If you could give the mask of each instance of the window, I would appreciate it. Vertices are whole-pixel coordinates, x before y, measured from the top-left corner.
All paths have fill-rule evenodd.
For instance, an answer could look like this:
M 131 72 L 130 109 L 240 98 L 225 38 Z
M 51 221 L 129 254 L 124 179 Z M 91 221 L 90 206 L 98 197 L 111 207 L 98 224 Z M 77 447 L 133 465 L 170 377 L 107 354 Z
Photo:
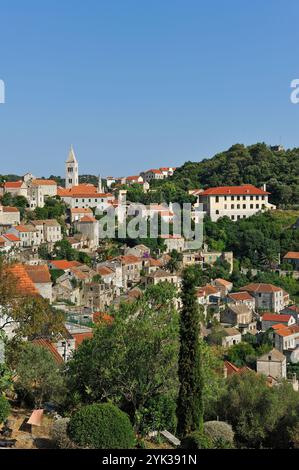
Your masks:
M 246 204 L 243 204 L 243 209 L 246 209 Z
M 234 196 L 231 196 L 231 200 L 233 201 L 234 200 Z
M 259 204 L 256 204 L 256 209 L 259 209 Z
M 235 220 L 235 216 L 233 214 L 231 217 L 231 220 Z
M 240 204 L 237 204 L 237 209 L 240 209 Z
M 254 207 L 254 205 L 252 204 L 250 204 L 250 209 L 253 209 Z
M 216 203 L 220 202 L 219 201 L 219 196 L 216 196 Z
M 216 210 L 216 214 L 219 215 L 219 210 Z
M 234 209 L 234 204 L 232 204 L 231 207 L 231 209 Z

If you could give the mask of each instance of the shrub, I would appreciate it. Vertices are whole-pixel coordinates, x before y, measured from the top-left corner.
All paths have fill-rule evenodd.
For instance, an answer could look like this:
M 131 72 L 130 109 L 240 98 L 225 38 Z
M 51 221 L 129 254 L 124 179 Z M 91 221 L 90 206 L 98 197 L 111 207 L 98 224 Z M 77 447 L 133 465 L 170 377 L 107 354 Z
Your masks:
M 75 443 L 71 441 L 67 434 L 68 426 L 70 419 L 68 418 L 61 418 L 63 419 L 59 419 L 54 422 L 50 432 L 51 437 L 57 447 L 61 449 L 73 449 L 77 447 Z
M 203 449 L 210 449 L 213 447 L 212 442 L 208 436 L 207 436 L 203 433 L 199 431 L 194 431 L 194 432 L 185 437 L 182 441 L 181 447 L 184 449 L 196 450 Z
M 225 422 L 221 421 L 209 421 L 204 424 L 204 432 L 207 437 L 212 441 L 213 447 L 218 448 L 234 448 L 234 433 L 231 426 Z
M 2 424 L 7 418 L 10 412 L 11 408 L 9 403 L 7 399 L 2 395 L 0 395 L 0 424 Z
M 68 427 L 68 435 L 74 442 L 80 446 L 98 449 L 128 449 L 134 447 L 135 439 L 132 426 L 127 415 L 115 406 L 109 403 L 103 404 L 95 404 L 84 406 L 72 415 Z
M 139 418 L 139 432 L 144 435 L 152 431 L 161 431 L 166 429 L 170 432 L 175 432 L 177 424 L 176 413 L 176 404 L 175 400 L 170 397 L 166 396 L 159 396 L 149 400 L 147 406 L 141 410 Z

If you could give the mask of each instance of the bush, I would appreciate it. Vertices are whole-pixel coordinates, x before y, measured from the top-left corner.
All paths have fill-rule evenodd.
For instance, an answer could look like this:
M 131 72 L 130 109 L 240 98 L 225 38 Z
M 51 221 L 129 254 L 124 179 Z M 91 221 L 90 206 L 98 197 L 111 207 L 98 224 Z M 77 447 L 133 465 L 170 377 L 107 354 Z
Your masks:
M 196 450 L 203 449 L 209 449 L 213 448 L 213 446 L 212 442 L 208 436 L 207 436 L 203 433 L 199 431 L 196 431 L 185 437 L 182 441 L 181 447 L 184 449 Z
M 0 395 L 0 424 L 2 424 L 7 418 L 10 413 L 11 408 L 9 403 L 7 399 L 2 395 Z
M 204 432 L 207 437 L 211 440 L 214 448 L 234 448 L 234 433 L 231 426 L 225 422 L 221 421 L 209 421 L 204 424 Z
M 57 447 L 61 449 L 73 449 L 77 447 L 75 443 L 71 441 L 67 434 L 68 426 L 70 419 L 68 418 L 61 418 L 63 419 L 59 419 L 54 422 L 50 432 L 51 437 Z
M 139 432 L 144 435 L 145 435 L 152 431 L 158 431 L 167 430 L 170 432 L 175 432 L 177 424 L 176 413 L 176 404 L 175 400 L 170 397 L 166 396 L 160 396 L 150 399 L 146 407 L 142 409 L 138 418 L 139 424 Z
M 72 415 L 68 427 L 68 435 L 75 443 L 82 447 L 86 447 L 98 449 L 126 449 L 133 448 L 135 444 L 135 438 L 132 426 L 127 415 L 115 406 L 109 403 L 103 404 L 96 404 L 84 406 Z

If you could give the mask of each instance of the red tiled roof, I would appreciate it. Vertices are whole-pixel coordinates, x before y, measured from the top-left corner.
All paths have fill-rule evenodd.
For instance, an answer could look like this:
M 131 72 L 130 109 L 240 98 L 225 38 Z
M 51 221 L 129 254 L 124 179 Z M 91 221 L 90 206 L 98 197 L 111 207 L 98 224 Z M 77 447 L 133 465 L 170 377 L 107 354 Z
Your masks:
M 282 258 L 287 259 L 299 259 L 299 252 L 289 252 Z
M 252 283 L 245 286 L 240 289 L 241 291 L 256 292 L 264 292 L 268 293 L 273 292 L 278 292 L 282 290 L 280 287 L 275 286 L 271 284 L 261 283 Z
M 117 258 L 121 261 L 121 263 L 125 265 L 130 264 L 137 264 L 141 262 L 141 258 L 138 257 L 133 255 L 124 255 Z
M 55 186 L 57 185 L 56 181 L 47 179 L 34 179 L 30 182 L 34 185 L 37 186 L 47 185 Z
M 25 295 L 29 295 L 34 296 L 38 295 L 38 292 L 34 284 L 28 274 L 26 270 L 24 265 L 18 264 L 16 264 L 9 267 L 8 270 L 15 278 L 17 282 L 17 288 L 18 294 Z
M 4 237 L 10 241 L 15 242 L 21 241 L 20 240 L 20 238 L 13 234 L 9 233 L 5 234 L 2 236 Z
M 234 300 L 245 301 L 247 300 L 254 301 L 254 299 L 248 292 L 244 291 L 245 292 L 241 292 L 231 293 L 227 296 L 231 298 Z
M 25 269 L 27 273 L 31 279 L 34 284 L 38 284 L 51 283 L 51 278 L 48 266 L 46 265 L 36 265 L 38 266 L 25 265 Z
M 66 270 L 75 267 L 77 267 L 81 265 L 81 263 L 77 261 L 58 260 L 52 260 L 47 263 L 51 264 L 55 269 Z
M 79 223 L 93 223 L 97 221 L 95 218 L 96 217 L 85 215 L 87 216 L 83 216 L 78 222 Z
M 197 297 L 205 296 L 209 296 L 210 295 L 219 293 L 219 290 L 213 286 L 209 285 L 204 286 L 206 287 L 200 287 L 197 291 L 196 296 L 197 294 Z
M 3 212 L 7 212 L 9 213 L 14 212 L 12 213 L 17 213 L 20 211 L 15 207 L 7 206 L 3 206 Z
M 58 352 L 58 351 L 55 346 L 49 339 L 41 338 L 40 339 L 36 339 L 32 341 L 32 343 L 44 348 L 48 350 L 51 354 L 55 360 L 58 364 L 63 363 L 63 359 Z
M 262 317 L 262 320 L 265 321 L 272 321 L 280 323 L 288 323 L 291 317 L 293 316 L 285 314 L 280 314 L 264 313 Z
M 75 340 L 75 348 L 77 349 L 82 343 L 85 340 L 91 339 L 93 336 L 93 332 L 85 332 L 83 333 L 72 333 L 72 336 Z
M 266 195 L 271 193 L 268 193 L 268 192 L 249 184 L 245 184 L 247 185 L 235 186 L 230 186 L 216 187 L 207 189 L 200 194 L 200 196 L 219 195 Z
M 91 214 L 93 213 L 91 209 L 89 208 L 71 208 L 71 213 L 76 214 L 85 213 L 83 214 L 91 213 Z
M 21 188 L 21 187 L 23 183 L 23 181 L 19 180 L 21 181 L 11 182 L 5 182 L 4 184 L 4 188 L 8 189 Z
M 103 266 L 101 266 L 97 268 L 97 272 L 102 276 L 112 275 L 111 274 L 113 273 L 113 269 L 112 271 L 109 267 Z
M 215 278 L 215 282 L 216 282 L 227 287 L 230 287 L 232 284 L 232 282 L 221 278 L 217 278 L 216 280 Z

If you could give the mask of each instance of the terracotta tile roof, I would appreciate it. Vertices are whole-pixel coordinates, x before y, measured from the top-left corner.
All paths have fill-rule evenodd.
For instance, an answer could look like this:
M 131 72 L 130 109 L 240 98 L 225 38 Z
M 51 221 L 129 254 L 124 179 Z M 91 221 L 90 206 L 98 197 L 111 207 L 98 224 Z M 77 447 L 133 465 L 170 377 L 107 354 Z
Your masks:
M 66 270 L 67 270 L 71 268 L 77 267 L 81 265 L 81 263 L 77 261 L 58 260 L 52 260 L 47 263 L 51 264 L 55 269 Z
M 247 371 L 252 371 L 251 369 L 247 367 L 239 368 L 230 362 L 225 360 L 224 365 L 226 369 L 227 373 L 228 376 L 234 374 L 239 374 L 243 373 Z
M 36 265 L 38 266 L 25 265 L 25 269 L 27 273 L 31 279 L 34 284 L 38 284 L 51 283 L 51 278 L 48 266 L 46 265 Z
M 196 296 L 198 297 L 207 296 L 220 293 L 219 292 L 219 290 L 213 286 L 211 285 L 207 285 L 203 287 L 200 287 L 197 291 Z
M 33 179 L 31 182 L 32 185 L 37 186 L 44 186 L 48 185 L 53 186 L 57 186 L 57 185 L 56 181 L 52 180 L 42 179 Z
M 20 241 L 20 238 L 13 234 L 9 233 L 5 234 L 2 236 L 4 237 L 10 241 L 12 242 L 16 242 Z
M 57 195 L 64 197 L 71 197 L 74 195 L 78 194 L 82 194 L 89 195 L 97 193 L 97 189 L 94 185 L 90 184 L 80 184 L 76 186 L 74 186 L 71 188 L 63 188 L 59 187 L 57 191 Z
M 16 264 L 9 267 L 8 270 L 15 278 L 17 281 L 17 288 L 18 294 L 23 295 L 37 296 L 39 294 L 34 284 L 28 274 L 26 270 L 24 265 L 18 264 Z
M 39 338 L 41 339 L 36 339 L 31 342 L 36 345 L 37 345 L 46 349 L 50 352 L 54 359 L 58 364 L 60 364 L 64 362 L 63 359 L 58 352 L 58 351 L 54 344 L 48 339 L 44 338 Z
M 299 259 L 299 252 L 289 252 L 282 258 L 285 259 Z
M 291 315 L 284 314 L 280 314 L 264 313 L 262 317 L 262 320 L 265 321 L 272 321 L 280 323 L 288 323 L 289 321 L 292 317 Z
M 133 255 L 124 255 L 117 258 L 121 263 L 121 264 L 125 265 L 132 264 L 136 264 L 141 263 L 142 259 L 138 257 Z
M 101 266 L 97 268 L 97 271 L 101 276 L 105 276 L 110 275 L 113 273 L 113 270 L 106 266 Z
M 12 213 L 12 212 L 15 213 L 19 213 L 19 212 L 18 208 L 10 206 L 3 206 L 3 212 Z
M 200 196 L 219 195 L 264 195 L 271 194 L 250 184 L 245 184 L 247 185 L 235 186 L 230 186 L 216 187 L 207 189 L 200 194 Z
M 162 174 L 162 172 L 158 169 L 152 169 L 148 170 L 144 173 L 151 173 L 158 174 Z
M 93 336 L 93 332 L 85 332 L 83 333 L 72 333 L 72 336 L 75 340 L 75 348 L 77 349 L 82 343 L 85 340 L 91 339 Z
M 89 208 L 71 208 L 71 213 L 74 214 L 91 214 L 93 213 L 91 209 Z
M 44 226 L 42 225 L 51 226 L 60 226 L 60 225 L 56 219 L 46 219 L 42 220 L 32 220 L 31 223 L 33 226 L 37 226 L 39 225 Z
M 130 181 L 134 181 L 139 179 L 140 178 L 142 177 L 140 176 L 136 175 L 138 176 L 129 176 L 125 178 L 126 180 Z
M 149 258 L 149 262 L 151 267 L 156 267 L 154 266 L 161 267 L 162 265 L 162 264 L 161 260 L 158 260 L 153 258 Z
M 5 182 L 4 184 L 4 188 L 7 189 L 15 189 L 13 188 L 17 189 L 22 187 L 23 181 L 19 180 L 21 181 L 11 182 Z
M 230 298 L 237 301 L 254 301 L 254 299 L 248 292 L 244 291 L 245 292 L 241 292 L 231 293 L 227 296 Z
M 87 216 L 83 216 L 78 222 L 79 223 L 92 223 L 97 222 L 96 218 L 95 217 L 86 215 Z
M 27 232 L 27 233 L 31 232 L 35 232 L 37 231 L 35 227 L 31 225 L 19 225 L 14 228 L 19 232 L 25 232 L 23 233 Z
M 283 290 L 279 287 L 275 286 L 271 284 L 261 283 L 252 283 L 245 286 L 240 289 L 241 291 L 256 292 L 266 292 L 264 293 L 277 292 L 281 291 Z
M 221 278 L 217 278 L 216 280 L 215 278 L 215 282 L 218 282 L 216 283 L 226 286 L 224 287 L 228 287 L 232 286 L 232 282 Z
M 293 306 L 288 306 L 287 309 L 293 311 L 294 311 L 294 312 L 299 314 L 299 307 L 296 305 L 291 305 Z

